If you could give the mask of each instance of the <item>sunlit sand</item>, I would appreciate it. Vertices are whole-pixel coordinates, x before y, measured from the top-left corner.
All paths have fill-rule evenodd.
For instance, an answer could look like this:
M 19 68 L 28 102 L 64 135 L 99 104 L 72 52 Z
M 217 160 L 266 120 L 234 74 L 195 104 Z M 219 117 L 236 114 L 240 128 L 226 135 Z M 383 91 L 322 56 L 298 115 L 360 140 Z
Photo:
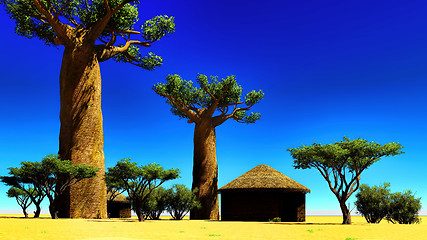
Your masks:
M 395 239 L 427 239 L 427 217 L 422 217 L 421 224 L 405 225 L 393 224 L 383 220 L 380 224 L 367 224 L 363 217 L 352 217 L 353 225 L 341 225 L 341 216 L 330 217 L 308 216 L 306 223 L 278 223 L 256 222 L 229 222 L 194 220 L 185 219 L 181 221 L 168 220 L 165 216 L 163 220 L 139 222 L 135 219 L 109 219 L 105 220 L 69 219 L 51 220 L 48 216 L 44 216 L 40 219 L 25 219 L 20 217 L 23 215 L 0 215 L 0 239 L 34 239 L 59 240 L 64 239 L 99 240 L 126 240 L 145 239 L 150 240 L 211 239 L 242 239 L 246 240 L 253 239 L 285 239 L 342 240 L 382 239 L 386 240 Z

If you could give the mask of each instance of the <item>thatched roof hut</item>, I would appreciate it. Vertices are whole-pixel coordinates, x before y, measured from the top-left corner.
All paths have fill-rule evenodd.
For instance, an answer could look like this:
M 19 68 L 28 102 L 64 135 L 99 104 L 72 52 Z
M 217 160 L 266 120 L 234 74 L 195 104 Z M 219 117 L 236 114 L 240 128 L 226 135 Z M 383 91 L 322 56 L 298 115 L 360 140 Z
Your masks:
M 109 218 L 130 218 L 131 216 L 131 204 L 129 199 L 125 196 L 119 193 L 113 189 L 109 189 L 108 191 L 107 189 L 107 210 Z
M 311 190 L 276 170 L 266 165 L 259 165 L 219 189 L 219 193 L 221 193 L 221 220 L 245 220 L 266 221 L 279 216 L 283 221 L 305 221 L 305 194 Z

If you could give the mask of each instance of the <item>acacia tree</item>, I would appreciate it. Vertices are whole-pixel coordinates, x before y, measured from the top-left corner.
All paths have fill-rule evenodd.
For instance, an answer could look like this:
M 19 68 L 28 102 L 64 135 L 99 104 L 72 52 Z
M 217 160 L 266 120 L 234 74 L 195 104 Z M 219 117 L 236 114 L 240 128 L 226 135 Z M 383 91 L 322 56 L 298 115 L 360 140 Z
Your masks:
M 181 118 L 188 119 L 188 123 L 195 123 L 194 136 L 193 175 L 193 180 L 192 189 L 198 188 L 197 196 L 202 206 L 200 209 L 195 209 L 190 212 L 190 219 L 210 219 L 215 220 L 219 219 L 218 185 L 217 181 L 218 169 L 216 155 L 216 139 L 215 128 L 229 119 L 242 123 L 253 123 L 260 119 L 261 114 L 252 112 L 249 116 L 247 112 L 257 103 L 264 98 L 264 94 L 261 90 L 257 92 L 253 90 L 245 95 L 245 101 L 241 101 L 242 91 L 242 87 L 237 84 L 234 76 L 229 76 L 219 81 L 217 77 L 212 76 L 208 78 L 206 75 L 198 74 L 196 81 L 200 87 L 193 86 L 193 82 L 184 80 L 178 75 L 169 75 L 166 79 L 166 83 L 159 83 L 153 86 L 153 90 L 159 95 L 167 99 L 167 103 L 171 105 L 171 112 Z M 242 103 L 246 105 L 241 107 Z
M 40 204 L 46 196 L 35 184 L 34 185 L 30 179 L 25 179 L 18 176 L 14 175 L 14 173 L 10 171 L 9 174 L 13 175 L 11 176 L 0 176 L 0 181 L 1 181 L 7 185 L 25 192 L 35 206 L 36 207 L 36 211 L 34 211 L 34 218 L 38 218 L 40 216 L 41 210 Z
M 24 214 L 25 218 L 28 218 L 28 214 L 26 210 L 31 204 L 30 198 L 27 192 L 25 192 L 18 188 L 12 187 L 7 191 L 7 196 L 11 198 L 15 198 L 19 206 L 21 207 Z
M 60 117 L 59 154 L 62 159 L 69 159 L 75 164 L 89 164 L 97 168 L 102 169 L 95 178 L 89 180 L 81 181 L 78 185 L 74 185 L 62 199 L 63 207 L 59 215 L 63 217 L 71 217 L 94 218 L 100 213 L 103 218 L 107 218 L 106 195 L 106 189 L 103 177 L 105 166 L 103 148 L 103 134 L 101 104 L 101 81 L 99 64 L 112 58 L 118 62 L 127 62 L 148 70 L 152 70 L 162 64 L 162 58 L 150 52 L 144 57 L 138 47 L 147 47 L 167 34 L 174 32 L 175 28 L 173 17 L 163 16 L 157 16 L 145 22 L 141 27 L 141 31 L 135 31 L 134 26 L 138 20 L 138 0 L 0 0 L 0 4 L 4 6 L 11 19 L 15 20 L 16 26 L 15 30 L 18 35 L 30 38 L 36 37 L 43 41 L 45 45 L 64 47 L 60 76 Z M 139 40 L 133 36 L 143 36 Z
M 99 169 L 96 169 L 91 166 L 83 165 L 79 164 L 75 165 L 69 160 L 63 160 L 59 159 L 58 155 L 49 155 L 44 157 L 41 162 L 22 162 L 20 168 L 7 168 L 10 170 L 10 174 L 19 178 L 29 181 L 49 199 L 49 210 L 52 218 L 58 218 L 58 213 L 61 207 L 58 203 L 58 198 L 67 188 L 76 184 L 84 179 L 94 177 Z
M 291 148 L 287 149 L 295 160 L 293 165 L 295 169 L 309 169 L 314 168 L 318 170 L 327 182 L 330 189 L 338 199 L 343 216 L 343 224 L 351 224 L 351 217 L 350 212 L 345 204 L 348 198 L 359 188 L 361 173 L 373 164 L 378 161 L 383 157 L 392 156 L 403 153 L 401 144 L 393 142 L 382 145 L 377 143 L 367 141 L 359 138 L 354 140 L 344 137 L 342 141 L 331 144 L 323 144 L 314 143 L 310 146 L 303 145 L 297 148 Z
M 131 200 L 132 207 L 136 214 L 139 221 L 145 220 L 144 212 L 142 211 L 142 207 L 149 199 L 150 194 L 157 188 L 166 181 L 178 178 L 179 174 L 179 169 L 171 169 L 165 170 L 158 164 L 150 164 L 143 166 L 137 166 L 136 162 L 130 162 L 130 159 L 123 159 L 118 161 L 114 167 L 108 169 L 105 175 L 107 186 L 114 189 L 118 192 L 126 192 Z

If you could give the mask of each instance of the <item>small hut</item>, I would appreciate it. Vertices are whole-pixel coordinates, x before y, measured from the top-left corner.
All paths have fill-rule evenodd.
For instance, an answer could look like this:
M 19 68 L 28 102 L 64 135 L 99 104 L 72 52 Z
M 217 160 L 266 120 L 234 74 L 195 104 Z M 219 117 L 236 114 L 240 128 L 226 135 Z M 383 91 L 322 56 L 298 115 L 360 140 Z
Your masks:
M 110 188 L 107 192 L 107 210 L 109 218 L 130 218 L 131 216 L 131 204 L 128 198 L 125 196 Z
M 230 221 L 267 221 L 276 217 L 280 217 L 282 221 L 291 222 L 301 222 L 305 221 L 305 194 L 311 190 L 274 169 L 266 165 L 259 165 L 232 181 L 218 190 L 221 195 L 221 220 Z

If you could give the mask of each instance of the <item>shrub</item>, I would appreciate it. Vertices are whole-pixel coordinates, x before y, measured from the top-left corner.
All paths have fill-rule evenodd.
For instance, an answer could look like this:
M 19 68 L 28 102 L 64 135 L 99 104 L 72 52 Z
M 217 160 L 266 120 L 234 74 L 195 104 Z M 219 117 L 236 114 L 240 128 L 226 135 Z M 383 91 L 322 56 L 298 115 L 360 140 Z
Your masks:
M 388 213 L 390 202 L 390 190 L 387 188 L 391 185 L 385 182 L 383 186 L 377 186 L 369 187 L 368 185 L 364 184 L 360 186 L 360 191 L 356 195 L 357 200 L 356 200 L 355 204 L 359 213 L 363 215 L 368 223 L 379 223 L 382 219 L 386 217 Z
M 281 222 L 281 218 L 280 217 L 276 217 L 270 220 L 268 221 L 271 222 Z
M 174 220 L 180 220 L 192 209 L 201 207 L 201 205 L 197 198 L 195 194 L 198 190 L 196 189 L 192 191 L 184 186 L 186 185 L 175 185 L 170 189 L 168 190 L 167 197 L 167 206 L 166 208 Z
M 394 193 L 390 195 L 390 205 L 389 212 L 387 216 L 387 220 L 393 223 L 406 224 L 411 224 L 420 222 L 418 215 L 418 213 L 421 208 L 421 198 L 416 198 L 409 189 L 408 191 L 401 193 Z
M 419 223 L 420 221 L 418 213 L 421 208 L 421 198 L 415 198 L 410 190 L 402 193 L 390 193 L 389 187 L 390 183 L 386 183 L 382 186 L 378 186 L 370 187 L 366 185 L 361 185 L 359 193 L 356 196 L 357 200 L 355 204 L 358 210 L 365 218 L 370 223 L 379 223 L 384 217 L 389 221 L 393 223 L 406 224 Z
M 165 210 L 166 210 L 167 198 L 167 192 L 163 187 L 159 187 L 152 192 L 142 206 L 143 210 L 145 214 L 146 218 L 149 218 L 153 220 L 159 220 L 160 218 L 161 213 Z

